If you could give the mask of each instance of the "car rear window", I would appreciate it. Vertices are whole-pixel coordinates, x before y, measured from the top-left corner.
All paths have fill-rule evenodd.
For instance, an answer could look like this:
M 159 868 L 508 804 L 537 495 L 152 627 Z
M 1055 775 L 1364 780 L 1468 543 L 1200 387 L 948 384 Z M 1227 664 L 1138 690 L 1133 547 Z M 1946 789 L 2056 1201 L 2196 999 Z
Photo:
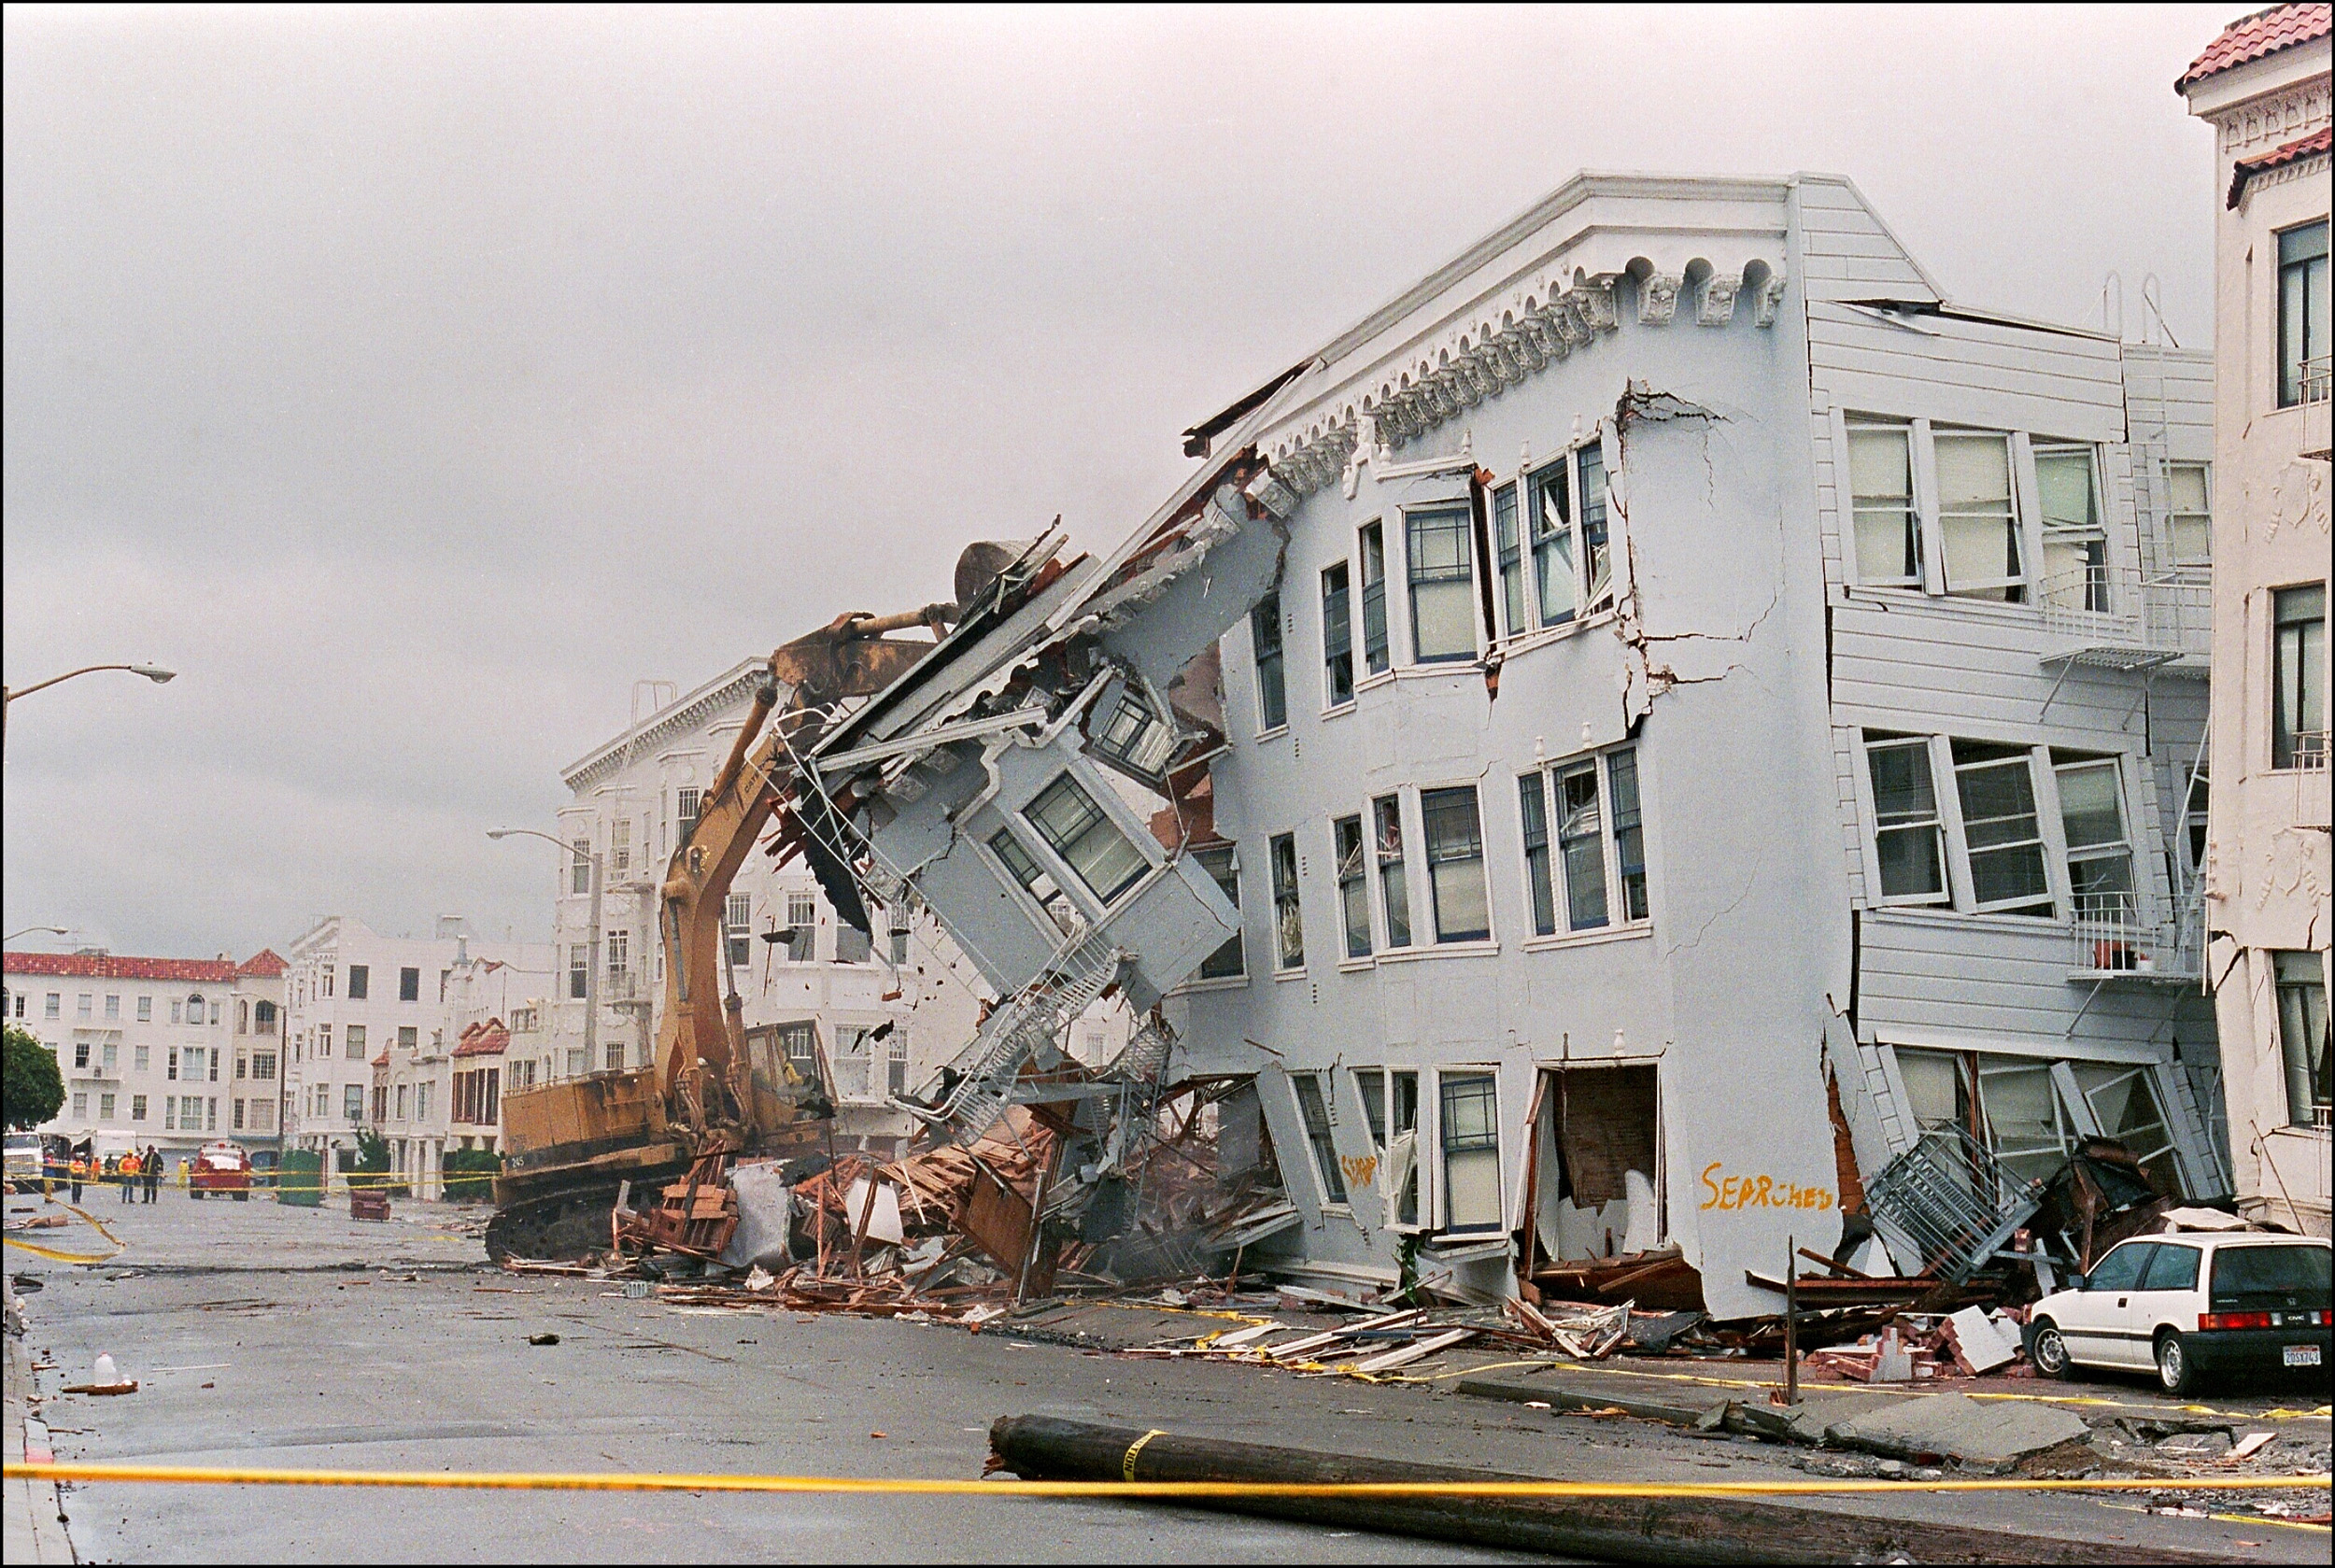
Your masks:
M 2158 1247 L 2140 1288 L 2152 1291 L 2168 1290 L 2193 1290 L 2198 1282 L 2200 1256 L 2198 1248 L 2164 1244 Z
M 2324 1297 L 2330 1292 L 2332 1251 L 2325 1246 L 2241 1246 L 2217 1250 L 2214 1260 L 2213 1289 L 2217 1293 L 2311 1292 Z

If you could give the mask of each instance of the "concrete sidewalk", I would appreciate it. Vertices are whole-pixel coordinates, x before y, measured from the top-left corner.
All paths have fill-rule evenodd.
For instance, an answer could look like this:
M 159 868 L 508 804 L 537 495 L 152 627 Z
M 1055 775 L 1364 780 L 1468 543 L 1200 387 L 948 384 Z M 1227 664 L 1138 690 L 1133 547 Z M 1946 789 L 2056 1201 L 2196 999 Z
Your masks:
M 0 1503 L 0 1550 L 7 1564 L 70 1564 L 78 1561 L 67 1533 L 61 1500 L 54 1483 L 34 1481 L 11 1475 L 5 1482 L 5 1503 Z M 9 1463 L 49 1462 L 50 1457 L 47 1429 L 33 1409 L 37 1388 L 20 1335 L 12 1332 L 5 1335 L 5 1457 Z

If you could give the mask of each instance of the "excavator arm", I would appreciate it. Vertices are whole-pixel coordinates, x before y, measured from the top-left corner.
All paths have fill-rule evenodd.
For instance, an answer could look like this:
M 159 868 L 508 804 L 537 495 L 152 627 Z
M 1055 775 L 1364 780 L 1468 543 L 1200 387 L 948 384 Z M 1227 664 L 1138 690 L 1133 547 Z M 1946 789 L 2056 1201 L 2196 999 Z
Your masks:
M 838 700 L 880 693 L 936 644 L 890 639 L 884 633 L 923 625 L 938 635 L 957 614 L 953 603 L 886 616 L 850 614 L 772 652 L 744 726 L 701 801 L 696 825 L 669 862 L 659 898 L 666 993 L 657 1051 L 660 1082 L 672 1119 L 695 1134 L 701 1152 L 744 1147 L 757 1124 L 751 1072 L 743 1046 L 743 1001 L 726 964 L 725 906 L 734 876 L 772 816 L 793 796 L 798 778 L 794 762 L 822 733 Z

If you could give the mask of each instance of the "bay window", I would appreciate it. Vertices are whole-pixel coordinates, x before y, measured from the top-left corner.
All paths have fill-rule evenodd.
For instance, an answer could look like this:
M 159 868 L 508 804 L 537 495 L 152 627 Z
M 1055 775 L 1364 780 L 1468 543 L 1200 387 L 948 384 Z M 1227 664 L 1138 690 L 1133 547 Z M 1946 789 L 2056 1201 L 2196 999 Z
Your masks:
M 1609 919 L 1603 850 L 1602 814 L 1596 768 L 1593 761 L 1564 770 L 1554 775 L 1560 847 L 1566 884 L 1569 927 L 1576 931 L 1606 926 Z
M 1503 1219 L 1497 1109 L 1496 1076 L 1490 1071 L 1445 1071 L 1439 1075 L 1439 1129 L 1442 1152 L 1445 1230 L 1451 1232 L 1496 1232 L 1502 1228 Z
M 1624 748 L 1519 779 L 1520 819 L 1523 840 L 1525 875 L 1535 936 L 1556 935 L 1561 911 L 1565 931 L 1580 932 L 1645 922 L 1651 916 L 1635 748 Z
M 1541 773 L 1534 772 L 1519 779 L 1520 812 L 1525 856 L 1526 880 L 1535 935 L 1553 935 L 1556 928 L 1545 783 Z
M 1407 948 L 1413 943 L 1407 875 L 1407 862 L 1399 797 L 1391 795 L 1376 798 L 1372 805 L 1377 860 L 1389 948 Z
M 1348 958 L 1366 958 L 1372 954 L 1372 935 L 1365 839 L 1360 815 L 1338 818 L 1333 824 L 1337 886 Z
M 1352 701 L 1355 693 L 1348 564 L 1340 560 L 1322 572 L 1322 600 L 1325 705 L 1333 709 Z
M 1476 599 L 1470 510 L 1465 503 L 1406 514 L 1408 570 L 1414 658 L 1419 663 L 1464 661 L 1477 657 Z
M 1237 851 L 1232 844 L 1201 847 L 1193 851 L 1202 869 L 1208 871 L 1237 913 L 1240 908 L 1240 890 Z M 1201 980 L 1238 978 L 1246 973 L 1242 933 L 1237 930 L 1203 961 L 1198 974 Z
M 1326 1099 L 1325 1074 L 1303 1073 L 1291 1075 L 1303 1125 L 1325 1202 L 1336 1205 L 1347 1204 L 1348 1195 L 1335 1149 L 1333 1129 Z
M 1076 931 L 1082 918 L 1061 887 L 1009 830 L 1001 828 L 988 840 L 990 849 L 1024 891 L 1036 902 L 1058 929 L 1067 935 Z
M 1286 723 L 1286 696 L 1283 661 L 1283 641 L 1278 593 L 1266 595 L 1252 610 L 1250 618 L 1258 704 L 1257 728 L 1260 734 L 1280 730 Z
M 1386 609 L 1385 555 L 1382 525 L 1375 520 L 1364 526 L 1359 534 L 1364 663 L 1368 674 L 1384 673 L 1390 668 L 1390 647 Z
M 1422 790 L 1421 802 L 1436 940 L 1442 942 L 1488 940 L 1491 929 L 1479 810 L 1476 788 L 1469 786 Z
M 1640 921 L 1649 918 L 1649 911 L 1644 850 L 1644 836 L 1634 749 L 1612 753 L 1606 759 L 1608 791 L 1613 821 L 1613 839 L 1618 883 L 1624 920 Z
M 1032 799 L 1023 815 L 1086 886 L 1100 905 L 1109 906 L 1150 870 L 1150 862 L 1071 773 L 1065 772 Z
M 1294 835 L 1283 834 L 1269 840 L 1269 857 L 1275 921 L 1276 964 L 1280 970 L 1302 969 L 1305 956 L 1297 857 Z
M 1611 606 L 1612 591 L 1606 479 L 1601 443 L 1592 443 L 1532 475 L 1530 523 L 1534 586 L 1540 627 L 1556 626 Z
M 1504 631 L 1512 637 L 1529 629 L 1522 553 L 1518 485 L 1512 483 L 1496 487 L 1491 498 Z

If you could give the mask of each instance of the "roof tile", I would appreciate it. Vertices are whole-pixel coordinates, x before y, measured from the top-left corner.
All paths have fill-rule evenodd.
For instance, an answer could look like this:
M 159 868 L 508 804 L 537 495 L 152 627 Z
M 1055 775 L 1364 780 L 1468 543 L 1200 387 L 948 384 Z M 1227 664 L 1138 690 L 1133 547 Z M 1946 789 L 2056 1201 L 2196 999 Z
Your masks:
M 2335 28 L 2335 7 L 2327 0 L 2311 0 L 2307 3 L 2277 5 L 2242 18 L 2229 24 L 2174 84 L 2174 92 L 2184 92 L 2196 82 L 2288 48 L 2328 36 Z
M 7 973 L 94 979 L 232 983 L 237 976 L 238 967 L 231 961 L 163 958 L 91 954 L 64 954 L 9 952 L 0 961 Z

